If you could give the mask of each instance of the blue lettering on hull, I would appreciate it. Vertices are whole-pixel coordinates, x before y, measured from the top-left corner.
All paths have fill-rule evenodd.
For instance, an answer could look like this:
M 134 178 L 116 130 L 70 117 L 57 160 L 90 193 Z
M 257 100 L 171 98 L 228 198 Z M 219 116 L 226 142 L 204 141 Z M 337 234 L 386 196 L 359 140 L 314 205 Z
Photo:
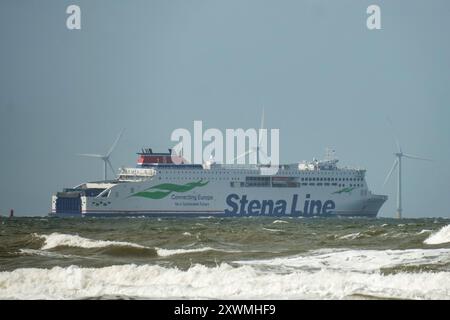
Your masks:
M 301 216 L 324 215 L 330 215 L 336 207 L 334 200 L 327 200 L 322 203 L 322 201 L 310 199 L 310 194 L 307 194 L 304 201 L 303 206 L 300 205 L 299 196 L 300 195 L 294 194 L 291 201 L 289 203 L 285 200 L 249 200 L 246 195 L 242 195 L 242 197 L 236 194 L 229 194 L 226 199 L 226 203 L 228 207 L 224 212 L 228 215 L 280 215 Z M 303 207 L 303 211 L 299 209 Z

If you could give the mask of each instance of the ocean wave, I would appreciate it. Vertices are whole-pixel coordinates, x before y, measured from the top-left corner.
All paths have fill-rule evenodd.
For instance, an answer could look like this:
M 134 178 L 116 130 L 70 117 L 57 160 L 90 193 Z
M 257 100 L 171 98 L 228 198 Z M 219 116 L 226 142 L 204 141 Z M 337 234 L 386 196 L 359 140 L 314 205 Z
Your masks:
M 73 258 L 78 257 L 73 255 L 62 254 L 54 252 L 46 251 L 42 250 L 30 249 L 20 249 L 19 252 L 20 254 L 25 255 L 29 255 L 42 256 L 52 258 Z
M 362 236 L 361 233 L 362 232 L 356 232 L 358 233 L 353 233 L 342 236 L 341 236 L 337 239 L 346 240 L 352 240 L 360 238 Z
M 262 229 L 267 231 L 274 232 L 284 232 L 283 230 L 277 229 L 267 228 L 263 227 Z
M 346 234 L 347 235 L 339 236 L 335 235 L 335 238 L 342 240 L 353 240 L 357 239 L 374 237 L 379 236 L 383 236 L 387 235 L 384 230 L 380 229 L 379 229 L 374 226 L 374 227 L 369 230 L 354 233 Z
M 426 244 L 430 245 L 446 243 L 450 242 L 450 225 L 448 225 L 443 227 L 435 233 L 431 234 L 424 242 Z
M 313 273 L 301 271 L 286 273 L 263 272 L 252 266 L 241 266 L 235 267 L 228 264 L 222 264 L 215 267 L 208 267 L 201 265 L 194 265 L 185 270 L 154 265 L 134 265 L 130 264 L 98 268 L 82 268 L 77 266 L 59 267 L 48 269 L 25 268 L 7 272 L 0 272 L 0 299 L 78 299 L 100 297 L 129 297 L 151 299 L 167 299 L 174 298 L 193 299 L 197 298 L 206 299 L 342 299 L 358 296 L 366 296 L 384 298 L 417 299 L 450 299 L 450 272 L 422 273 L 402 273 L 383 275 L 378 273 L 368 274 L 322 270 Z
M 59 247 L 67 247 L 92 248 L 101 248 L 111 246 L 118 246 L 127 247 L 142 248 L 151 249 L 134 243 L 104 240 L 95 240 L 86 238 L 76 235 L 57 233 L 52 233 L 48 235 L 32 234 L 39 238 L 44 239 L 44 244 L 40 250 L 47 250 Z
M 306 254 L 263 260 L 258 260 L 236 261 L 235 263 L 243 265 L 254 265 L 270 267 L 275 267 L 290 270 L 296 269 L 305 271 L 332 270 L 349 271 L 361 273 L 369 273 L 378 272 L 384 269 L 399 267 L 418 266 L 433 264 L 445 264 L 450 263 L 450 249 L 419 249 L 397 250 L 363 250 L 341 249 L 320 249 L 307 252 Z
M 280 223 L 284 223 L 285 224 L 289 223 L 289 222 L 282 220 L 276 220 L 272 222 L 274 223 L 272 224 Z
M 237 253 L 242 251 L 226 250 L 219 249 L 208 247 L 200 247 L 202 248 L 184 249 L 171 249 L 155 248 L 158 255 L 162 257 L 166 257 L 174 255 L 184 254 L 197 253 L 211 251 L 215 251 L 229 253 Z

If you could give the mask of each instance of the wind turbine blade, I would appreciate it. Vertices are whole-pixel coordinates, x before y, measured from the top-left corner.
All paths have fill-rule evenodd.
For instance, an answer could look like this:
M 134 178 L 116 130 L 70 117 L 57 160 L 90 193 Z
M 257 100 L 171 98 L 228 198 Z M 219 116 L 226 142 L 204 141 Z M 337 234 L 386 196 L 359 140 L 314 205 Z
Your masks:
M 433 161 L 432 159 L 424 158 L 413 155 L 403 153 L 403 155 L 404 157 L 414 159 L 428 161 Z
M 395 136 L 395 131 L 394 126 L 390 118 L 388 116 L 387 119 L 389 124 L 390 124 L 392 131 L 392 133 L 396 143 L 398 151 L 401 153 L 402 152 L 400 144 L 398 139 L 396 135 Z
M 396 144 L 399 152 L 402 153 L 401 144 L 400 146 L 399 140 L 395 137 Z
M 233 163 L 237 160 L 243 157 L 244 157 L 249 154 L 255 152 L 255 150 L 253 149 L 251 150 L 249 150 L 238 156 L 233 159 L 232 160 Z
M 383 184 L 383 186 L 386 184 L 393 172 L 397 166 L 398 164 L 398 160 L 396 159 L 393 164 L 393 165 L 386 178 Z
M 264 129 L 265 113 L 265 111 L 263 107 L 262 112 L 261 123 L 259 133 L 258 131 L 259 136 L 258 147 L 260 147 L 262 139 L 262 135 L 261 133 L 262 129 Z
M 106 161 L 107 162 L 109 166 L 112 171 L 113 174 L 115 174 L 115 171 L 110 161 L 109 160 L 108 158 Z
M 122 129 L 114 142 L 110 148 L 105 156 L 105 157 L 109 157 L 111 153 L 112 153 L 121 137 L 124 131 L 124 129 Z
M 97 158 L 101 158 L 104 156 L 97 154 L 77 154 L 78 156 L 91 157 Z

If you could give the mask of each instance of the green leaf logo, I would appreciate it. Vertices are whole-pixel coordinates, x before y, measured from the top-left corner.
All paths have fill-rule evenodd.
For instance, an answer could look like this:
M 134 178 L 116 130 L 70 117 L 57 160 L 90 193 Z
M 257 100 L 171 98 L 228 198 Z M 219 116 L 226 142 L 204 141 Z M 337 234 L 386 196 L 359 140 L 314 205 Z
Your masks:
M 354 187 L 347 187 L 349 188 L 344 188 L 339 190 L 335 192 L 332 193 L 334 194 L 348 193 L 355 189 L 355 187 Z
M 133 197 L 143 197 L 151 199 L 161 199 L 166 197 L 173 192 L 187 192 L 197 187 L 201 187 L 207 185 L 209 181 L 202 182 L 202 180 L 195 182 L 191 182 L 183 185 L 167 183 L 160 184 L 149 188 L 144 191 L 138 192 L 130 196 Z

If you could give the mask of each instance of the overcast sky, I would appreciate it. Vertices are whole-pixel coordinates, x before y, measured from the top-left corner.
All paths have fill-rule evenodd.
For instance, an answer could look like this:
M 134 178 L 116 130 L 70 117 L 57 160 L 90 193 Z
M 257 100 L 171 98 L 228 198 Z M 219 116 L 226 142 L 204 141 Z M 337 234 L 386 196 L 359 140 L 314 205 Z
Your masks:
M 282 162 L 297 162 L 304 159 L 321 158 L 326 147 L 334 147 L 342 165 L 366 167 L 368 185 L 373 192 L 388 195 L 389 199 L 380 212 L 380 217 L 394 217 L 396 176 L 383 188 L 383 182 L 394 160 L 395 142 L 386 117 L 391 118 L 404 151 L 433 159 L 433 163 L 405 159 L 403 167 L 404 217 L 450 217 L 449 201 L 450 189 L 450 2 L 446 0 L 369 1 L 361 0 L 220 0 L 71 1 L 49 0 L 33 1 L 1 0 L 0 8 L 0 214 L 5 215 L 13 207 L 18 215 L 45 215 L 50 211 L 51 195 L 58 190 L 102 177 L 102 163 L 96 160 L 77 157 L 75 153 L 105 153 L 122 127 L 127 130 L 112 156 L 114 168 L 124 165 L 135 166 L 136 152 L 143 146 L 151 146 L 156 151 L 164 151 L 171 146 L 170 135 L 175 128 L 193 128 L 193 120 L 203 120 L 205 128 L 250 128 L 259 126 L 261 109 L 265 107 L 267 128 L 280 128 L 280 154 Z M 367 7 L 372 4 L 380 5 L 382 29 L 370 31 L 366 28 Z M 66 9 L 71 3 L 81 7 L 81 30 L 68 30 Z

